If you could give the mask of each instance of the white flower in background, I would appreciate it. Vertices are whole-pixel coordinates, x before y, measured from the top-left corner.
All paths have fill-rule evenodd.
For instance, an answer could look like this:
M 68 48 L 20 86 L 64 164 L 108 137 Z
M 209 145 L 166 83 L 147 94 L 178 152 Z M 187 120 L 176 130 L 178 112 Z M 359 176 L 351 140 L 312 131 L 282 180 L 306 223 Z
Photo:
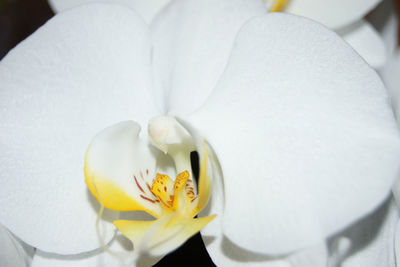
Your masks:
M 376 7 L 381 0 L 277 0 L 248 0 L 255 2 L 265 2 L 267 6 L 260 6 L 265 12 L 269 11 L 279 11 L 307 17 L 321 23 L 335 31 L 351 45 L 373 68 L 380 68 L 386 63 L 388 54 L 384 44 L 376 30 L 364 17 Z M 170 2 L 175 0 L 102 0 L 101 2 L 117 3 L 125 5 L 137 11 L 146 21 L 150 23 L 156 14 Z M 55 12 L 59 12 L 85 3 L 96 2 L 100 0 L 49 0 L 49 2 Z
M 322 1 L 318 0 L 265 0 L 268 5 L 272 5 L 272 2 L 281 2 L 287 4 L 282 6 L 281 11 L 306 17 L 322 23 L 339 34 L 343 38 L 374 68 L 380 68 L 386 63 L 387 57 L 387 52 L 383 42 L 375 29 L 364 17 L 376 7 L 381 0 L 326 0 Z
M 99 207 L 88 191 L 83 178 L 84 154 L 94 135 L 106 127 L 125 120 L 134 120 L 145 128 L 151 118 L 160 115 L 176 116 L 183 127 L 195 136 L 200 136 L 210 144 L 219 160 L 224 180 L 225 209 L 220 188 L 215 188 L 209 205 L 198 217 L 219 214 L 202 232 L 208 251 L 218 266 L 258 265 L 263 266 L 301 266 L 312 260 L 319 266 L 326 263 L 330 255 L 325 241 L 373 211 L 387 198 L 398 171 L 399 147 L 398 132 L 383 85 L 376 74 L 342 39 L 322 26 L 306 19 L 284 14 L 266 14 L 261 7 L 264 3 L 245 0 L 184 0 L 173 2 L 154 19 L 150 28 L 131 10 L 112 4 L 85 5 L 59 14 L 7 55 L 0 64 L 1 155 L 0 222 L 25 242 L 39 249 L 32 266 L 71 266 L 71 260 L 58 256 L 97 249 L 99 245 L 94 225 Z M 106 266 L 118 266 L 117 260 L 104 253 L 84 259 L 73 257 L 73 266 L 91 266 L 102 263 Z M 109 210 L 104 217 L 104 237 L 107 242 L 114 236 L 112 221 L 119 215 Z M 139 170 L 155 170 L 156 159 L 149 154 L 148 160 L 141 162 Z M 349 251 L 338 239 L 336 251 L 341 255 Z M 393 250 L 389 249 L 378 256 L 393 258 Z M 210 157 L 210 164 L 217 175 L 215 158 Z M 393 243 L 393 237 L 384 236 L 384 240 Z M 285 255 L 298 251 L 306 252 L 290 256 Z M 135 187 L 135 180 L 131 179 L 130 187 Z

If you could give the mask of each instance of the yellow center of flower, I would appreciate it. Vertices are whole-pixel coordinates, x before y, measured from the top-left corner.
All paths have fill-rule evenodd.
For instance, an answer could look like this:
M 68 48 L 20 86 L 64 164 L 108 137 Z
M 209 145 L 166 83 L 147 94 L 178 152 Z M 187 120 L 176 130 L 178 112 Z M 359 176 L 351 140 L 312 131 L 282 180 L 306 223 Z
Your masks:
M 176 211 L 183 208 L 185 204 L 186 205 L 191 205 L 188 203 L 192 203 L 196 200 L 196 196 L 194 190 L 193 180 L 189 179 L 189 171 L 185 171 L 178 174 L 175 180 L 175 182 L 171 180 L 169 176 L 157 173 L 156 178 L 151 187 L 151 192 L 158 200 L 161 204 L 164 210 L 170 212 Z
M 147 187 L 150 197 L 136 179 L 135 182 L 141 192 L 147 196 L 140 195 L 142 199 L 146 200 L 150 205 L 161 206 L 161 212 L 156 220 L 150 221 L 132 221 L 122 220 L 114 221 L 114 225 L 118 228 L 120 232 L 130 239 L 136 246 L 140 250 L 157 255 L 170 251 L 180 245 L 186 240 L 204 227 L 216 217 L 214 215 L 198 218 L 194 218 L 205 206 L 209 198 L 210 192 L 210 180 L 207 174 L 207 151 L 204 149 L 203 159 L 201 163 L 199 182 L 199 194 L 196 196 L 194 184 L 187 170 L 179 173 L 174 181 L 167 175 L 157 173 L 152 185 Z

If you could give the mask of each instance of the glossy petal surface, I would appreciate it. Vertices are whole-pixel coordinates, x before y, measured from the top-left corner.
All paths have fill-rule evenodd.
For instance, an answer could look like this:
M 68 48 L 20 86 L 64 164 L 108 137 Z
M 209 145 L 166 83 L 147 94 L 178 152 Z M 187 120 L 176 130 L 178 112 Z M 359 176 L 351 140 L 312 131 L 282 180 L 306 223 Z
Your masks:
M 99 246 L 94 227 L 98 206 L 90 195 L 84 182 L 83 172 L 85 151 L 93 136 L 106 126 L 124 120 L 131 119 L 141 122 L 147 121 L 155 112 L 150 95 L 150 48 L 147 29 L 143 21 L 132 12 L 119 6 L 107 5 L 90 5 L 57 15 L 44 26 L 8 54 L 0 63 L 0 107 L 2 119 L 0 126 L 0 144 L 1 148 L 0 163 L 1 174 L 0 203 L 0 221 L 25 242 L 42 250 L 51 252 L 71 254 L 93 249 Z M 105 221 L 112 230 L 114 228 L 109 222 Z
M 158 89 L 159 103 L 166 99 L 164 110 L 174 115 L 183 114 L 196 109 L 202 104 L 216 84 L 226 65 L 236 35 L 241 26 L 251 17 L 266 13 L 265 8 L 262 1 L 234 0 L 178 0 L 172 2 L 154 21 L 152 25 L 154 48 L 155 76 L 160 81 L 155 85 Z
M 398 172 L 399 154 L 399 141 L 398 132 L 383 84 L 377 75 L 342 39 L 322 26 L 306 19 L 282 14 L 271 14 L 252 20 L 244 26 L 238 36 L 229 64 L 216 89 L 201 109 L 188 118 L 192 125 L 201 131 L 215 150 L 223 170 L 226 194 L 226 207 L 223 222 L 223 230 L 231 241 L 242 248 L 261 253 L 278 254 L 312 246 L 373 210 L 387 195 Z

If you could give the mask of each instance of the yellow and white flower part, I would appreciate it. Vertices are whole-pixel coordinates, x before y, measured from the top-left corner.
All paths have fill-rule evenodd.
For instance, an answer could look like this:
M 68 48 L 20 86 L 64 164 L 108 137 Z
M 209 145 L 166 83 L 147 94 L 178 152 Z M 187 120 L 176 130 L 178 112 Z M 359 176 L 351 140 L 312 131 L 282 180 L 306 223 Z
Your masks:
M 142 166 L 149 166 L 148 162 L 153 162 L 152 156 L 143 143 L 139 139 L 140 126 L 136 122 L 128 121 L 109 127 L 97 135 L 91 143 L 87 151 L 85 161 L 85 180 L 91 192 L 100 203 L 111 210 L 126 211 L 144 211 L 153 216 L 156 220 L 141 221 L 117 220 L 113 222 L 120 232 L 133 241 L 135 253 L 139 255 L 143 253 L 154 255 L 163 255 L 175 249 L 203 228 L 213 219 L 216 215 L 194 218 L 206 205 L 209 199 L 211 191 L 211 181 L 207 170 L 208 154 L 204 144 L 202 151 L 201 164 L 198 188 L 198 195 L 193 179 L 190 175 L 191 171 L 190 160 L 190 152 L 186 148 L 183 140 L 175 140 L 175 145 L 182 158 L 176 159 L 176 166 L 185 170 L 177 174 L 175 182 L 167 175 L 155 173 L 155 169 L 141 169 Z M 170 123 L 174 118 L 161 117 L 154 121 L 149 127 L 153 131 L 165 131 L 165 125 L 154 125 L 166 120 Z M 157 144 L 165 140 L 153 139 Z M 175 139 L 181 139 L 175 133 Z M 170 128 L 176 126 L 169 124 Z M 164 142 L 163 146 L 169 146 Z M 153 133 L 152 137 L 157 137 Z

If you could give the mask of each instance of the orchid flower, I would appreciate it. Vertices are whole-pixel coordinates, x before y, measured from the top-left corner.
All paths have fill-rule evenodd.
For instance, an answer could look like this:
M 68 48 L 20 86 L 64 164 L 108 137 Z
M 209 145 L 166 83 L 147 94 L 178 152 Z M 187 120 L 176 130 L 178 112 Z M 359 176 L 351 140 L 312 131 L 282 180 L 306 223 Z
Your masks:
M 197 149 L 200 156 L 209 151 L 207 172 L 212 180 L 211 200 L 197 218 L 217 215 L 201 232 L 213 261 L 219 266 L 257 265 L 268 266 L 301 266 L 304 262 L 296 251 L 317 251 L 322 262 L 328 258 L 326 239 L 340 233 L 378 208 L 389 195 L 394 179 L 398 173 L 400 148 L 398 131 L 384 87 L 377 74 L 337 34 L 308 19 L 285 14 L 266 14 L 261 7 L 264 3 L 244 0 L 185 0 L 172 2 L 154 19 L 150 28 L 135 12 L 118 5 L 106 4 L 83 5 L 58 14 L 45 25 L 7 55 L 0 63 L 0 105 L 3 116 L 0 134 L 1 146 L 1 196 L 0 222 L 19 238 L 37 249 L 32 266 L 65 266 L 74 261 L 74 266 L 90 266 L 104 260 L 106 266 L 118 266 L 114 259 L 103 253 L 98 256 L 99 240 L 94 226 L 100 206 L 88 191 L 83 176 L 85 153 L 87 162 L 87 181 L 90 187 L 92 177 L 104 176 L 126 194 L 134 194 L 144 189 L 147 171 L 155 179 L 158 154 L 146 144 L 146 134 L 139 134 L 139 126 L 148 127 L 151 142 L 179 162 L 170 147 Z M 106 210 L 101 231 L 106 244 L 114 237 L 114 221 L 119 212 Z M 97 181 L 91 191 L 107 207 L 109 203 Z M 146 231 L 145 236 L 125 234 L 146 244 L 152 244 L 152 231 Z M 174 133 L 177 126 L 191 141 L 187 147 Z M 155 210 L 150 201 L 142 199 L 149 211 Z M 202 149 L 197 140 L 205 140 L 206 150 Z M 98 176 L 89 174 L 99 169 Z M 71 259 L 61 256 L 75 254 Z M 129 177 L 122 175 L 128 168 Z M 176 163 L 177 174 L 182 170 Z M 116 201 L 128 202 L 115 196 Z
M 375 29 L 364 17 L 376 7 L 381 0 L 330 0 L 326 1 L 314 0 L 248 0 L 256 2 L 265 2 L 266 6 L 260 6 L 265 11 L 280 11 L 302 16 L 315 20 L 336 31 L 343 38 L 373 67 L 377 69 L 383 66 L 386 62 L 388 55 L 383 42 L 378 33 Z M 103 0 L 103 1 L 123 4 L 128 6 L 135 10 L 144 17 L 147 22 L 151 22 L 155 15 L 172 0 Z M 99 2 L 99 0 L 49 0 L 49 2 L 55 12 L 59 12 L 66 9 L 86 3 L 93 2 Z

